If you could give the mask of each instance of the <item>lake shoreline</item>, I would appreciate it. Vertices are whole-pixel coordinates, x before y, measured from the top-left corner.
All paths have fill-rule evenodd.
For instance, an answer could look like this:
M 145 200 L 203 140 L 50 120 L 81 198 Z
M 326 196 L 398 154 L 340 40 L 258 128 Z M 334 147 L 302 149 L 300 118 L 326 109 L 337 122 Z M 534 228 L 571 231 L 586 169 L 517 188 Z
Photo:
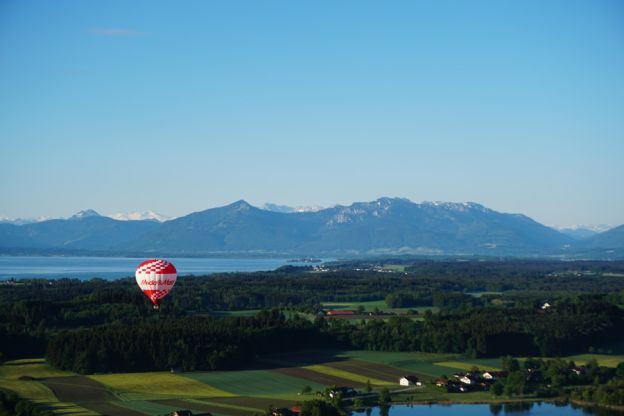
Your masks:
M 88 280 L 95 278 L 110 280 L 133 277 L 136 267 L 148 257 L 98 257 L 64 256 L 0 256 L 0 281 L 34 279 L 46 279 L 55 280 L 63 278 L 77 278 L 81 280 Z M 220 273 L 270 272 L 285 266 L 310 267 L 310 263 L 299 262 L 292 262 L 292 257 L 272 258 L 265 257 L 249 258 L 221 257 L 165 257 L 175 265 L 179 276 L 202 276 Z M 321 261 L 330 261 L 334 259 L 325 258 Z
M 458 401 L 454 400 L 432 400 L 428 399 L 419 401 L 404 401 L 392 402 L 388 404 L 389 406 L 400 405 L 405 405 L 409 406 L 413 405 L 424 406 L 440 405 L 441 406 L 464 405 L 475 405 L 479 404 L 486 405 L 501 405 L 523 403 L 547 403 L 564 406 L 571 404 L 587 409 L 600 409 L 624 413 L 624 406 L 610 405 L 601 405 L 594 403 L 571 399 L 559 396 L 552 398 L 538 398 L 496 399 L 487 400 L 483 399 L 475 400 Z

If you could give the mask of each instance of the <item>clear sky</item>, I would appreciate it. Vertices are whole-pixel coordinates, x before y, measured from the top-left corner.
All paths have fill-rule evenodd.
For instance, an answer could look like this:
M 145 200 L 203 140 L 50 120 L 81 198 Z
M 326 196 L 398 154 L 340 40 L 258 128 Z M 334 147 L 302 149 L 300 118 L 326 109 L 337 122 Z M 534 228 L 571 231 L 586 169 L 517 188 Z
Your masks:
M 56 1 L 2 0 L 0 10 L 0 213 L 11 217 L 68 216 L 86 207 L 105 213 L 153 210 L 173 217 L 246 198 L 251 204 L 328 205 L 370 200 L 383 196 L 402 196 L 413 200 L 474 201 L 503 212 L 521 212 L 549 225 L 624 223 L 624 2 L 618 0 L 480 1 Z

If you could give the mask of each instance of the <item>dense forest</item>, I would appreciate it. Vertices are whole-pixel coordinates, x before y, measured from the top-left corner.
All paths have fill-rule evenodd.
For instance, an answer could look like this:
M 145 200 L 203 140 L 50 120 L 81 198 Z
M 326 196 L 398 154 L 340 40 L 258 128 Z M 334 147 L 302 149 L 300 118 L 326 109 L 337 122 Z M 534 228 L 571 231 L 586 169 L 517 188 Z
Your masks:
M 476 357 L 500 356 L 505 354 L 554 356 L 600 349 L 605 351 L 624 342 L 624 293 L 623 264 L 616 262 L 423 262 L 406 264 L 405 272 L 393 273 L 376 270 L 379 264 L 335 265 L 329 272 L 288 267 L 274 272 L 182 277 L 160 310 L 154 310 L 132 279 L 83 281 L 66 279 L 56 280 L 7 281 L 0 283 L 0 358 L 7 359 L 45 355 L 54 366 L 79 372 L 136 371 L 178 368 L 186 370 L 235 368 L 251 364 L 254 358 L 267 353 L 311 347 L 336 347 L 357 349 L 464 353 Z M 417 317 L 395 316 L 351 322 L 322 316 L 321 301 L 366 301 L 383 299 L 391 307 L 438 306 L 438 313 L 427 312 Z M 254 317 L 218 317 L 215 310 L 265 309 Z M 547 309 L 539 307 L 547 300 L 553 306 Z M 472 296 L 473 292 L 490 292 L 482 296 Z

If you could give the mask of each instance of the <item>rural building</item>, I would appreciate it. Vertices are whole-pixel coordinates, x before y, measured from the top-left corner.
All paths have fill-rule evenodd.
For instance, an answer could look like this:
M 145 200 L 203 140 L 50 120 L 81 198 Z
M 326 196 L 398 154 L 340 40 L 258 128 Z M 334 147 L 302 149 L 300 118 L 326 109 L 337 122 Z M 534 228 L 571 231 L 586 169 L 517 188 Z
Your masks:
M 471 374 L 465 374 L 463 375 L 458 375 L 458 380 L 462 383 L 466 385 L 475 385 L 477 382 L 476 378 Z
M 503 371 L 484 371 L 482 375 L 483 379 L 490 381 L 495 381 L 501 378 L 503 378 L 507 376 L 507 372 Z
M 447 378 L 443 377 L 444 378 L 439 378 L 435 380 L 435 382 L 436 386 L 440 387 L 445 386 L 449 383 L 449 380 Z
M 469 387 L 465 384 L 461 382 L 452 380 L 447 380 L 446 388 L 448 393 L 461 392 L 465 392 L 469 391 Z
M 331 389 L 330 389 L 328 393 L 329 398 L 334 398 L 339 396 L 344 397 L 351 397 L 357 395 L 357 393 L 353 388 L 349 387 L 335 387 Z
M 541 371 L 537 370 L 533 371 L 530 371 L 526 377 L 526 381 L 530 383 L 536 383 L 541 382 L 543 381 L 543 377 Z
M 414 385 L 421 386 L 422 382 L 415 376 L 411 375 L 407 375 L 400 378 L 399 383 L 402 386 L 407 386 Z

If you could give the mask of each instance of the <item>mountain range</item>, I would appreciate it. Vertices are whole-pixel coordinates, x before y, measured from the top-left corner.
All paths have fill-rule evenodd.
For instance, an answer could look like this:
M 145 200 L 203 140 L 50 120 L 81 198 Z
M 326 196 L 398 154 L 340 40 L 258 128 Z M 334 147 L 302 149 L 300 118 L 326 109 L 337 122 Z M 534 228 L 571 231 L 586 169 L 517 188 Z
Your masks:
M 213 208 L 162 222 L 151 219 L 136 220 L 125 218 L 121 220 L 103 216 L 92 210 L 81 211 L 68 219 L 57 219 L 21 225 L 0 222 L 0 252 L 77 251 L 99 253 L 132 253 L 180 255 L 310 255 L 345 256 L 411 254 L 418 255 L 564 256 L 589 254 L 602 257 L 624 250 L 624 225 L 580 240 L 541 224 L 524 215 L 497 212 L 476 203 L 425 202 L 417 203 L 401 198 L 381 198 L 371 202 L 359 202 L 346 206 L 289 211 L 281 207 L 257 208 L 242 200 L 223 207 Z

